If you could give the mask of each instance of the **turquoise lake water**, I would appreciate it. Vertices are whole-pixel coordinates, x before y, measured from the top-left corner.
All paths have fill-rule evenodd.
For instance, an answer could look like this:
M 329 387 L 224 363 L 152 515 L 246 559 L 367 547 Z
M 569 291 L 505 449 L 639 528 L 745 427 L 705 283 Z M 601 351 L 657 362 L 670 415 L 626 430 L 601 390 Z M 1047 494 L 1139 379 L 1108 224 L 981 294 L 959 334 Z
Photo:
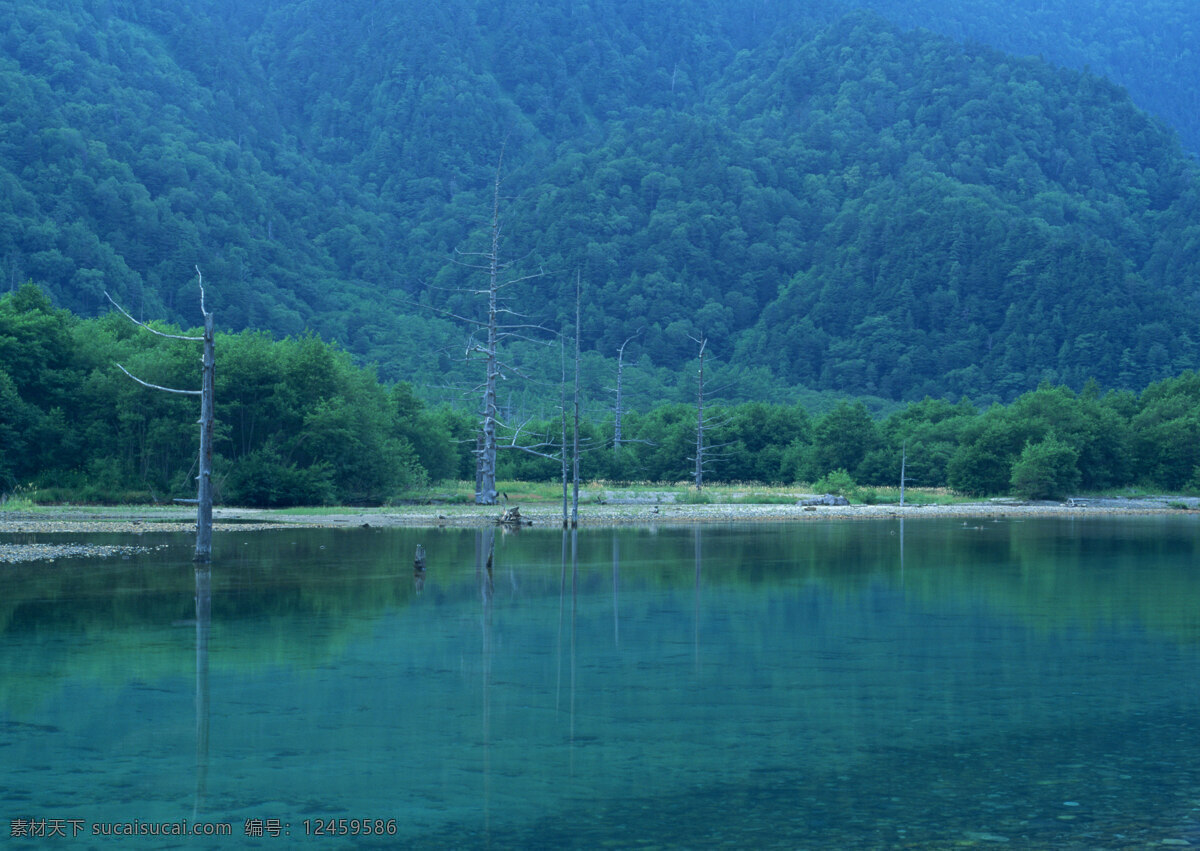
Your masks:
M 1010 847 L 1105 849 L 1200 843 L 1200 531 L 1189 515 L 1138 519 L 1006 521 L 919 520 L 588 530 L 292 530 L 217 534 L 211 573 L 196 573 L 187 535 L 100 536 L 90 542 L 172 546 L 142 555 L 3 567 L 0 577 L 0 826 L 9 847 L 283 847 L 546 848 L 569 847 L 895 848 Z M 135 830 L 229 824 L 229 837 L 96 836 L 113 824 Z M 427 570 L 416 576 L 411 564 L 418 543 L 427 551 Z M 22 837 L 11 834 L 58 827 L 67 837 Z

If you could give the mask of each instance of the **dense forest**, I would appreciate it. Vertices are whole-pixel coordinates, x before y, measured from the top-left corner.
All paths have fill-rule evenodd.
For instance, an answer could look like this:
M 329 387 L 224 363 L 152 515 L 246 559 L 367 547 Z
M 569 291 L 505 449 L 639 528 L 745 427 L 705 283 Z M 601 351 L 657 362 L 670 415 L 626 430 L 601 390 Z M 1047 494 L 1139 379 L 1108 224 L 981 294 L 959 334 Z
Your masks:
M 475 285 L 455 254 L 477 250 L 490 211 L 488 191 L 504 149 L 504 254 L 535 277 L 510 302 L 553 331 L 574 313 L 574 270 L 584 277 L 584 382 L 597 421 L 617 350 L 628 339 L 631 405 L 689 398 L 696 338 L 708 338 L 714 385 L 729 402 L 805 400 L 820 392 L 906 402 L 935 399 L 1011 402 L 1042 385 L 1139 391 L 1196 365 L 1200 220 L 1197 164 L 1196 93 L 1175 81 L 1195 78 L 1195 9 L 1182 2 L 1107 4 L 1103 10 L 1057 2 L 873 2 L 866 13 L 852 3 L 601 0 L 585 5 L 536 0 L 338 3 L 207 0 L 169 7 L 140 0 L 62 0 L 38 5 L 4 0 L 0 42 L 0 281 L 14 295 L 27 280 L 79 317 L 103 314 L 107 290 L 139 318 L 195 324 L 193 266 L 202 265 L 219 324 L 234 345 L 336 346 L 338 367 L 411 383 L 413 400 L 459 399 L 446 389 L 478 380 L 462 356 L 466 331 L 444 313 L 475 315 L 481 305 L 460 292 Z M 557 393 L 558 357 L 550 333 L 511 352 L 534 381 L 511 384 L 506 405 L 545 415 Z
M 1189 371 L 1135 392 L 1101 390 L 1093 381 L 1081 391 L 1047 384 L 1022 394 L 1012 404 L 987 406 L 929 398 L 901 405 L 884 417 L 875 417 L 862 401 L 843 401 L 819 413 L 799 403 L 750 402 L 715 406 L 710 412 L 706 469 L 709 480 L 809 483 L 870 498 L 870 485 L 897 485 L 903 457 L 909 484 L 983 495 L 1010 493 L 1041 498 L 1134 485 L 1175 491 L 1200 489 L 1200 374 Z M 85 320 L 54 306 L 38 288 L 28 284 L 0 298 L 0 494 L 16 491 L 47 500 L 161 501 L 194 495 L 197 452 L 196 399 L 148 390 L 123 375 L 117 363 L 155 385 L 191 388 L 199 382 L 198 345 L 152 335 L 116 313 Z M 451 405 L 431 406 L 419 400 L 408 383 L 386 384 L 335 346 L 308 334 L 274 341 L 262 331 L 218 335 L 215 479 L 221 502 L 272 507 L 297 504 L 372 503 L 426 496 L 438 480 L 473 478 L 476 419 Z M 587 418 L 580 427 L 584 479 L 676 481 L 687 477 L 695 462 L 696 407 L 670 403 L 625 413 L 622 445 L 614 447 L 614 416 Z M 513 451 L 502 452 L 499 474 L 506 479 L 557 481 L 561 462 Z M 544 440 L 549 455 L 560 447 L 562 422 L 558 417 L 526 425 L 527 436 Z

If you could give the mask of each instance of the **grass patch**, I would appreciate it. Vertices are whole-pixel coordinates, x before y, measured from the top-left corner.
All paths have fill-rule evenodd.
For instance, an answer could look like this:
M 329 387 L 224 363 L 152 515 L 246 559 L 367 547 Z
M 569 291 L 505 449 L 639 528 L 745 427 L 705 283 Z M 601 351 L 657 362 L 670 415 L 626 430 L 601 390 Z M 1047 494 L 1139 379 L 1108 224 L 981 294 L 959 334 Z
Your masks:
M 0 511 L 36 512 L 41 509 L 64 505 L 105 507 L 136 506 L 142 507 L 162 504 L 150 491 L 111 489 L 92 486 L 73 488 L 58 487 L 36 488 L 29 486 L 19 486 L 12 493 L 0 496 Z
M 749 494 L 735 494 L 729 500 L 729 504 L 740 505 L 793 505 L 799 498 L 793 494 L 751 493 Z

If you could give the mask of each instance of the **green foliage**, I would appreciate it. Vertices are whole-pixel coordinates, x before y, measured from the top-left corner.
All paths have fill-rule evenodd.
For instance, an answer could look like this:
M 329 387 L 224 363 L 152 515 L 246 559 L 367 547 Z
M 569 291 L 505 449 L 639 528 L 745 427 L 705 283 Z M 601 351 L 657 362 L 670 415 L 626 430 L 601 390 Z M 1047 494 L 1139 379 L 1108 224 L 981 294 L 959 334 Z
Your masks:
M 981 412 L 969 403 L 926 398 L 876 418 L 863 401 L 840 401 L 815 418 L 801 404 L 712 404 L 710 482 L 817 482 L 817 488 L 869 501 L 879 487 L 895 489 L 903 456 L 910 485 L 951 488 L 971 496 L 1013 493 L 1039 498 L 1116 488 L 1195 489 L 1200 467 L 1200 375 L 1188 371 L 1134 394 L 1043 385 L 1006 406 L 996 403 Z M 216 465 L 219 498 L 228 503 L 275 506 L 341 503 L 383 504 L 399 495 L 427 493 L 436 481 L 474 477 L 475 418 L 448 407 L 428 409 L 408 384 L 386 385 L 341 349 L 310 334 L 276 341 L 261 333 L 218 334 Z M 195 344 L 151 335 L 116 314 L 85 321 L 52 307 L 34 287 L 0 296 L 0 493 L 22 485 L 77 501 L 119 502 L 140 494 L 154 501 L 193 496 L 197 439 L 195 399 L 142 388 L 118 370 L 117 362 L 154 384 L 187 389 L 199 381 Z M 612 418 L 580 423 L 581 471 L 584 480 L 680 481 L 695 463 L 695 405 L 666 403 L 626 414 L 624 446 L 614 453 Z M 561 420 L 556 417 L 525 422 L 522 433 L 541 455 L 509 450 L 501 454 L 502 478 L 559 482 Z
M 243 456 L 222 484 L 221 500 L 233 504 L 263 507 L 286 507 L 306 505 L 332 505 L 338 501 L 334 481 L 334 468 L 324 461 L 302 468 L 285 460 L 274 446 L 267 446 Z
M 507 254 L 533 269 L 582 269 L 588 286 L 583 315 L 584 476 L 623 479 L 683 479 L 695 453 L 694 336 L 707 336 L 713 404 L 708 478 L 789 482 L 844 470 L 866 486 L 895 485 L 904 456 L 910 483 L 977 494 L 1006 493 L 1027 448 L 1054 439 L 1076 452 L 1079 487 L 1188 486 L 1200 461 L 1195 364 L 1200 307 L 1188 288 L 1200 275 L 1198 170 L 1173 137 L 1108 80 L 1057 65 L 1109 73 L 1194 131 L 1198 114 L 1185 88 L 1158 83 L 1194 77 L 1190 5 L 1174 0 L 1145 11 L 1123 3 L 1082 14 L 1064 4 L 870 0 L 886 19 L 851 10 L 851 2 L 628 4 L 608 0 L 565 6 L 527 0 L 496 7 L 461 1 L 410 8 L 350 0 L 332 14 L 313 3 L 66 3 L 7 5 L 0 58 L 0 384 L 0 491 L 19 482 L 189 496 L 194 474 L 194 401 L 139 388 L 113 367 L 115 361 L 155 384 L 195 387 L 195 348 L 155 338 L 119 317 L 77 320 L 108 309 L 104 289 L 140 318 L 197 321 L 193 266 L 202 265 L 223 334 L 219 338 L 217 459 L 226 493 L 245 500 L 378 501 L 447 477 L 472 478 L 475 419 L 445 387 L 478 379 L 446 352 L 461 351 L 461 334 L 438 311 L 475 316 L 454 251 L 471 249 L 502 139 L 506 142 Z M 533 381 L 512 389 L 502 405 L 553 453 L 558 361 L 531 342 L 510 352 Z M 519 309 L 551 328 L 573 313 L 570 289 L 554 274 L 533 280 Z M 612 356 L 625 341 L 626 446 L 611 451 Z M 501 457 L 504 474 L 556 479 L 558 461 L 511 452 Z M 1056 62 L 1055 66 L 933 36 L 928 27 Z
M 849 470 L 857 470 L 871 452 L 878 446 L 879 437 L 876 425 L 865 405 L 860 402 L 843 402 L 819 420 L 813 430 L 812 445 L 806 459 L 805 469 L 796 478 L 814 479 L 839 470 L 844 473 Z
M 1179 490 L 1195 478 L 1193 471 L 1200 465 L 1200 374 L 1188 371 L 1175 378 L 1152 385 L 1142 394 L 1140 408 L 1131 418 L 1130 427 L 1133 434 L 1133 450 L 1139 477 L 1146 482 L 1155 482 L 1170 490 Z
M 1027 443 L 1012 468 L 1011 483 L 1013 492 L 1017 495 L 1029 499 L 1063 499 L 1079 486 L 1080 474 L 1077 465 L 1079 454 L 1073 447 L 1051 435 L 1037 443 Z
M 843 496 L 848 498 L 856 494 L 857 486 L 852 476 L 844 469 L 839 468 L 828 473 L 814 482 L 813 487 L 817 493 Z
M 0 492 L 22 481 L 70 489 L 77 500 L 120 501 L 122 492 L 139 492 L 156 501 L 193 496 L 198 437 L 196 399 L 142 388 L 118 370 L 117 362 L 151 384 L 182 389 L 195 388 L 200 380 L 196 344 L 152 335 L 117 315 L 85 322 L 54 308 L 35 287 L 0 296 L 0 480 Z M 228 503 L 271 506 L 385 501 L 400 490 L 423 487 L 431 479 L 458 476 L 452 414 L 427 411 L 406 386 L 388 387 L 380 384 L 374 372 L 356 366 L 347 353 L 310 335 L 275 342 L 262 333 L 218 334 L 215 457 L 219 498 Z
M 1080 391 L 1089 378 L 1135 391 L 1195 363 L 1198 308 L 1185 285 L 1200 274 L 1196 169 L 1174 138 L 1109 81 L 1065 66 L 1110 73 L 1198 139 L 1197 110 L 1177 80 L 1195 78 L 1190 6 L 1171 0 L 1148 13 L 1123 3 L 1082 14 L 1061 4 L 870 0 L 880 18 L 840 2 L 690 2 L 662 8 L 607 0 L 567 6 L 522 0 L 500 6 L 458 1 L 425 7 L 347 0 L 333 14 L 313 3 L 96 4 L 7 4 L 0 64 L 0 281 L 6 290 L 31 277 L 57 305 L 85 317 L 106 310 L 105 289 L 138 316 L 195 323 L 194 264 L 204 267 L 211 306 L 225 327 L 296 338 L 311 330 L 429 400 L 449 383 L 469 384 L 469 369 L 445 353 L 460 349 L 459 332 L 436 311 L 474 311 L 459 289 L 472 273 L 452 261 L 456 248 L 469 251 L 502 140 L 506 142 L 507 252 L 534 269 L 582 269 L 588 284 L 582 348 L 606 375 L 616 349 L 629 337 L 630 401 L 646 409 L 691 392 L 692 335 L 708 337 L 713 374 L 730 376 L 734 401 L 795 399 L 797 388 L 911 401 L 927 396 L 1011 401 L 1045 380 Z M 731 466 L 773 479 L 842 462 L 763 453 L 732 438 Z M 572 312 L 570 288 L 554 273 L 532 282 L 521 310 L 550 328 Z M 555 363 L 534 345 L 514 352 L 543 382 L 531 409 L 553 397 Z M 891 444 L 872 446 L 849 468 L 864 481 L 891 465 Z M 929 29 L 1052 60 L 1055 65 L 949 41 Z M 946 447 L 915 441 L 922 476 L 931 475 Z M 595 371 L 589 381 L 595 398 L 610 384 Z

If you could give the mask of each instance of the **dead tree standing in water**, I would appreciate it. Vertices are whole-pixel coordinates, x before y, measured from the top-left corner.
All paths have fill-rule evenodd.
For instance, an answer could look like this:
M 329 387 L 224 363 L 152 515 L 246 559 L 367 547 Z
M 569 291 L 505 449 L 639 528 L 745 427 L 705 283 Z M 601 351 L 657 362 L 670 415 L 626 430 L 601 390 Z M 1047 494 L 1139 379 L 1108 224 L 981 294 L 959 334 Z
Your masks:
M 707 342 L 706 338 L 701 339 L 691 338 L 699 344 L 699 357 L 697 411 L 696 448 L 694 479 L 695 486 L 699 491 L 703 486 L 705 435 L 704 400 L 704 353 Z
M 211 558 L 212 524 L 212 450 L 214 427 L 215 352 L 213 314 L 205 309 L 202 275 L 196 266 L 200 296 L 201 311 L 204 319 L 204 331 L 201 337 L 168 334 L 157 330 L 135 319 L 115 302 L 106 292 L 106 298 L 131 322 L 157 335 L 165 338 L 199 342 L 203 344 L 201 390 L 182 390 L 151 384 L 133 375 L 121 364 L 117 364 L 118 368 L 137 383 L 148 388 L 176 394 L 197 396 L 201 398 L 199 466 L 197 507 L 197 538 L 194 560 L 198 562 L 209 562 Z
M 492 213 L 486 250 L 471 252 L 459 251 L 458 265 L 485 274 L 487 286 L 463 291 L 469 295 L 486 299 L 486 318 L 473 318 L 440 308 L 432 308 L 438 313 L 473 328 L 466 352 L 468 358 L 476 357 L 484 361 L 484 380 L 475 390 L 482 391 L 480 428 L 476 452 L 476 505 L 495 505 L 498 495 L 496 483 L 497 449 L 517 449 L 550 458 L 535 447 L 517 445 L 518 428 L 500 422 L 496 387 L 506 373 L 520 374 L 515 368 L 500 361 L 499 346 L 506 339 L 521 338 L 528 339 L 527 334 L 546 330 L 539 325 L 510 320 L 520 315 L 505 305 L 501 292 L 510 287 L 543 276 L 543 271 L 521 276 L 509 277 L 513 261 L 501 260 L 501 194 L 503 149 L 492 181 Z M 511 442 L 501 443 L 497 434 L 501 429 L 511 433 Z

